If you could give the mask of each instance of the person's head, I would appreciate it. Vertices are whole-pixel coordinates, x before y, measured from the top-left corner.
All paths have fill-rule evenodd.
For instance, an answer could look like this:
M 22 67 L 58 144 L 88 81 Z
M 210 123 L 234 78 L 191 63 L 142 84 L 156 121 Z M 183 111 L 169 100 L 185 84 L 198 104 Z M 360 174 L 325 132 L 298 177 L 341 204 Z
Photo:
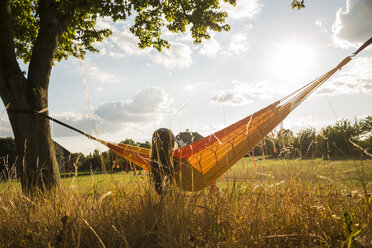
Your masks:
M 163 155 L 168 156 L 172 155 L 174 149 L 175 143 L 175 138 L 171 130 L 165 128 L 161 128 L 156 130 L 153 134 L 152 139 L 152 152 L 153 152 L 157 153 L 152 155 L 161 156 Z

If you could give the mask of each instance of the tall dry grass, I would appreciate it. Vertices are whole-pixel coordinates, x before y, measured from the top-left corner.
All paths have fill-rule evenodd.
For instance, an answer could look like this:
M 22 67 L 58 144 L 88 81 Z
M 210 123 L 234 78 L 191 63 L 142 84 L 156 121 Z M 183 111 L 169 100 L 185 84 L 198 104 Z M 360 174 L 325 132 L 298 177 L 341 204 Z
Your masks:
M 169 187 L 166 194 L 162 196 L 157 195 L 147 181 L 127 184 L 111 182 L 103 192 L 93 186 L 87 193 L 68 187 L 49 192 L 45 195 L 28 198 L 18 190 L 3 191 L 0 195 L 0 247 L 7 247 L 229 247 L 372 247 L 372 196 L 364 194 L 362 189 L 344 191 L 338 184 L 325 180 L 315 174 L 315 181 L 307 180 L 301 173 L 302 164 L 288 166 L 283 166 L 283 171 L 272 173 L 267 169 L 250 167 L 250 172 L 244 180 L 225 182 L 224 194 L 211 193 L 207 190 L 194 193 L 188 193 Z

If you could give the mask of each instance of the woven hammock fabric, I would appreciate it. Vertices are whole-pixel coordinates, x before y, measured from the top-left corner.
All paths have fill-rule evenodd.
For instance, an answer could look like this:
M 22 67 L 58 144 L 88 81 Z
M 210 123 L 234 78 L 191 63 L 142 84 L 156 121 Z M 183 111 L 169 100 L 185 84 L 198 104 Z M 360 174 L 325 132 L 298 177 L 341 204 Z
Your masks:
M 282 107 L 277 106 L 277 102 L 255 113 L 228 127 L 209 136 L 190 145 L 175 151 L 174 155 L 175 165 L 180 165 L 175 167 L 176 173 L 176 183 L 184 189 L 190 191 L 196 191 L 204 188 L 212 183 L 223 174 L 246 154 L 250 151 L 273 129 L 289 114 L 290 110 L 289 105 Z
M 296 108 L 302 102 L 338 70 L 351 61 L 352 55 L 344 59 L 341 63 L 327 73 L 297 90 L 286 97 L 231 125 L 219 131 L 189 145 L 178 149 L 173 153 L 174 177 L 174 183 L 185 190 L 190 191 L 198 191 L 208 186 L 221 176 L 247 153 L 249 152 L 262 140 Z M 143 148 L 127 145 L 110 143 L 90 137 L 100 142 L 108 147 L 115 153 L 147 170 L 151 170 L 150 163 L 150 149 Z M 367 46 L 372 43 L 372 38 L 353 54 L 354 56 Z

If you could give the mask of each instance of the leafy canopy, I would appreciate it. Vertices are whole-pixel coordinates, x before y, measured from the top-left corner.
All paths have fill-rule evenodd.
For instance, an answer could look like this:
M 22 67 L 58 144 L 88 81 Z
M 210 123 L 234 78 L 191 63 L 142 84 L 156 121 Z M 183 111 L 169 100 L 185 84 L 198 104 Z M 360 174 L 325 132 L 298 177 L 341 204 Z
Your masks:
M 99 52 L 94 46 L 94 42 L 99 42 L 113 33 L 110 29 L 96 29 L 97 18 L 110 17 L 114 21 L 124 21 L 133 16 L 135 21 L 129 30 L 139 38 L 139 48 L 153 47 L 159 50 L 170 45 L 168 41 L 162 38 L 161 34 L 166 29 L 175 33 L 186 32 L 186 28 L 190 26 L 191 35 L 195 44 L 201 43 L 202 39 L 210 39 L 210 31 L 228 31 L 230 27 L 225 21 L 227 17 L 227 12 L 221 9 L 221 4 L 219 0 L 56 0 L 47 8 L 56 9 L 57 17 L 60 26 L 61 34 L 57 50 L 54 59 L 58 61 L 71 55 L 76 56 L 85 54 L 87 50 L 93 52 Z M 30 62 L 33 46 L 43 25 L 43 19 L 47 19 L 51 11 L 39 8 L 41 0 L 9 0 L 12 13 L 14 32 L 14 39 L 17 58 L 22 59 L 25 63 Z M 227 3 L 235 6 L 237 0 L 222 0 Z

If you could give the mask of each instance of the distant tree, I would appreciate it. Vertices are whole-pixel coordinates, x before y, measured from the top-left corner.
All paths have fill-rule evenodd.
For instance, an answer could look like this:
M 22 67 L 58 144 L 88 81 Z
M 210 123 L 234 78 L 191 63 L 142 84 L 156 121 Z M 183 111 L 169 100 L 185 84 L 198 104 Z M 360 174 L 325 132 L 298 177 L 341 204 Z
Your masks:
M 150 142 L 148 141 L 143 142 L 145 143 L 139 142 L 137 142 L 132 139 L 129 138 L 125 139 L 126 140 L 119 142 L 123 144 L 133 145 L 131 146 L 136 146 L 144 148 L 150 148 L 151 146 Z
M 92 153 L 86 156 L 82 154 L 79 155 L 79 160 L 77 164 L 79 172 L 80 171 L 90 171 L 92 170 L 94 172 L 101 171 L 105 173 L 109 170 L 109 167 L 112 162 L 110 155 L 108 151 L 100 153 L 96 148 Z M 75 157 L 78 157 L 78 154 L 76 154 Z
M 371 137 L 372 135 L 372 116 L 367 116 L 367 117 L 359 121 L 359 124 L 357 121 L 357 123 L 359 130 L 359 135 L 366 135 Z
M 355 153 L 355 149 L 349 141 L 349 139 L 354 139 L 357 137 L 358 133 L 357 129 L 352 125 L 350 121 L 346 120 L 342 120 L 337 122 L 334 126 L 330 125 L 324 128 L 319 132 L 319 136 L 317 139 L 318 145 L 320 149 L 323 153 L 323 157 L 338 158 L 348 157 L 352 157 Z
M 145 141 L 145 143 L 140 142 L 136 144 L 139 144 L 137 145 L 143 148 L 151 148 L 151 145 L 149 141 Z
M 120 142 L 120 143 L 124 144 L 133 145 L 131 146 L 136 146 L 136 142 L 134 140 L 130 138 L 126 138 L 125 140 Z
M 55 60 L 67 59 L 70 55 L 83 58 L 86 51 L 97 52 L 93 44 L 112 34 L 112 30 L 96 28 L 96 22 L 98 17 L 108 17 L 115 21 L 127 21 L 129 17 L 133 15 L 130 31 L 139 38 L 139 48 L 153 47 L 159 50 L 170 45 L 162 36 L 164 29 L 174 33 L 186 32 L 188 26 L 195 44 L 201 43 L 203 39 L 210 39 L 210 31 L 230 30 L 230 26 L 225 23 L 228 14 L 220 8 L 222 1 L 214 0 L 201 1 L 177 0 L 160 0 L 156 1 L 144 0 L 62 0 L 0 0 L 0 96 L 6 108 L 14 135 L 18 157 L 18 166 L 24 166 L 21 180 L 23 192 L 47 189 L 54 187 L 59 181 L 59 172 L 54 148 L 51 139 L 49 121 L 33 113 L 48 107 L 48 91 L 51 70 Z M 20 68 L 17 59 L 21 59 L 28 64 L 27 76 Z M 236 0 L 223 0 L 234 6 Z

